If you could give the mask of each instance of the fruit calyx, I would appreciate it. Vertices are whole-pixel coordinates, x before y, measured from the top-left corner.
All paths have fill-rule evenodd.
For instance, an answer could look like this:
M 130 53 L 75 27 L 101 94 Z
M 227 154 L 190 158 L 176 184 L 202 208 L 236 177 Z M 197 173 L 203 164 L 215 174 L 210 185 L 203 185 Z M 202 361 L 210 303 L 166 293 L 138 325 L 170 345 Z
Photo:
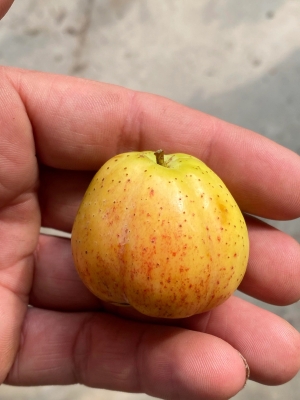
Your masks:
M 164 151 L 161 149 L 158 150 L 154 152 L 154 153 L 156 157 L 156 160 L 157 164 L 162 166 L 167 167 L 167 165 L 164 160 Z

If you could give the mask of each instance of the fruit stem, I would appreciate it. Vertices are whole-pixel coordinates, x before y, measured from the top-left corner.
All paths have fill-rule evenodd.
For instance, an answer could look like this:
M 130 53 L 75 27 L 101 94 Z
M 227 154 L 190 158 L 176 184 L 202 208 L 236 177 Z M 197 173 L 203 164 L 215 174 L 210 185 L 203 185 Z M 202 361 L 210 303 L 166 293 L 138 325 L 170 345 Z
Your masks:
M 165 167 L 167 166 L 164 160 L 164 151 L 161 149 L 158 150 L 154 152 L 154 153 L 156 157 L 156 161 L 158 165 L 165 166 Z

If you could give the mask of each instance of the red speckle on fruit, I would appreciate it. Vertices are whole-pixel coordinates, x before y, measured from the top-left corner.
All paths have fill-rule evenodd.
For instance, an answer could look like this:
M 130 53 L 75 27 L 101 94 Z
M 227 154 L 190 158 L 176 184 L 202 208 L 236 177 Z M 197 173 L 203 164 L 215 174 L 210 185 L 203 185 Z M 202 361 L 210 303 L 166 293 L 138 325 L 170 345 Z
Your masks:
M 140 159 L 145 156 L 134 153 L 119 158 L 122 163 L 117 166 L 112 164 L 112 169 L 106 172 L 106 165 L 100 174 L 96 190 L 92 188 L 86 201 L 91 210 L 87 215 L 82 216 L 77 236 L 73 235 L 73 243 L 76 264 L 81 263 L 78 268 L 83 270 L 85 280 L 91 287 L 94 280 L 100 298 L 106 300 L 111 298 L 112 302 L 123 303 L 128 295 L 131 306 L 148 315 L 162 317 L 181 318 L 190 313 L 201 312 L 203 306 L 211 308 L 228 297 L 232 286 L 241 281 L 240 264 L 245 262 L 246 233 L 237 231 L 242 228 L 240 223 L 236 225 L 235 234 L 229 231 L 237 219 L 231 218 L 231 200 L 225 201 L 226 189 L 221 194 L 217 181 L 212 184 L 205 181 L 208 172 L 201 164 L 201 168 L 191 166 L 195 171 L 185 170 L 176 178 L 172 175 L 165 179 L 164 185 L 160 185 L 161 179 L 153 180 L 147 172 L 147 165 Z M 171 187 L 172 205 L 177 208 L 173 218 L 173 210 L 165 199 L 165 187 Z M 89 268 L 93 260 L 95 267 L 90 277 L 86 275 L 83 257 L 89 258 Z M 191 184 L 197 184 L 195 195 L 186 190 L 184 175 Z M 134 175 L 130 171 L 129 164 L 122 162 L 142 162 Z M 96 217 L 103 226 L 102 230 L 97 228 Z M 168 173 L 167 169 L 157 168 L 158 173 Z M 88 241 L 95 243 L 94 255 Z M 107 176 L 101 187 L 102 172 Z M 216 289 L 214 297 L 211 288 L 214 284 Z M 79 257 L 76 253 L 76 245 L 81 252 Z M 202 169 L 205 174 L 203 178 L 199 179 Z M 84 227 L 86 217 L 90 219 L 91 223 L 87 222 Z M 222 294 L 224 285 L 226 289 L 226 295 Z M 141 183 L 141 190 L 134 190 Z M 78 237 L 82 238 L 83 243 L 81 246 Z M 179 204 L 178 197 L 185 203 Z M 120 261 L 120 269 L 115 261 Z M 167 166 L 172 169 L 168 159 Z M 132 194 L 134 202 L 129 201 Z M 194 268 L 200 269 L 195 273 Z M 157 175 L 153 172 L 152 178 Z M 97 189 L 100 194 L 96 196 Z M 116 300 L 112 297 L 116 294 Z

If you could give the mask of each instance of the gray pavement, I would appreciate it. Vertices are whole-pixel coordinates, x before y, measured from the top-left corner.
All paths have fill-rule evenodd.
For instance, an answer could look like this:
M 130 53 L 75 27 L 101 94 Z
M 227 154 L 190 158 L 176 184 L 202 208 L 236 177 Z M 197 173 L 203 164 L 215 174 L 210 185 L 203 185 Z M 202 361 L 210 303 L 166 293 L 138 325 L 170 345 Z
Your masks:
M 144 91 L 160 94 L 195 108 L 256 131 L 300 153 L 300 2 L 296 0 L 213 0 L 166 0 L 162 1 L 156 0 L 16 0 L 14 6 L 0 24 L 0 64 L 15 66 L 84 77 L 113 83 Z M 79 400 L 91 399 L 120 400 L 134 399 L 146 400 L 149 396 L 125 394 L 74 386 L 64 387 L 19 388 L 2 386 L 0 392 L 0 400 L 70 399 Z M 281 387 L 268 387 L 249 382 L 244 390 L 236 396 L 236 400 L 262 399 L 267 400 L 280 399 L 298 400 L 300 396 L 300 375 Z M 285 318 L 300 330 L 300 316 L 299 303 L 291 306 L 282 308 L 263 305 Z M 300 223 L 296 221 L 274 224 L 300 240 Z

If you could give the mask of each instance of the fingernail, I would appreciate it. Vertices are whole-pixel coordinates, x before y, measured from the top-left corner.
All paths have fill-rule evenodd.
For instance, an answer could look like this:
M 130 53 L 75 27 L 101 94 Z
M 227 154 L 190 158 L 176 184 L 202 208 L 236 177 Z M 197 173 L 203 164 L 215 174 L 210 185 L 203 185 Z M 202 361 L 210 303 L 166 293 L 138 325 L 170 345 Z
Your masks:
M 247 382 L 250 377 L 250 368 L 244 356 L 240 353 L 239 354 L 243 361 L 245 366 L 246 374 L 245 382 L 243 388 L 245 387 Z

